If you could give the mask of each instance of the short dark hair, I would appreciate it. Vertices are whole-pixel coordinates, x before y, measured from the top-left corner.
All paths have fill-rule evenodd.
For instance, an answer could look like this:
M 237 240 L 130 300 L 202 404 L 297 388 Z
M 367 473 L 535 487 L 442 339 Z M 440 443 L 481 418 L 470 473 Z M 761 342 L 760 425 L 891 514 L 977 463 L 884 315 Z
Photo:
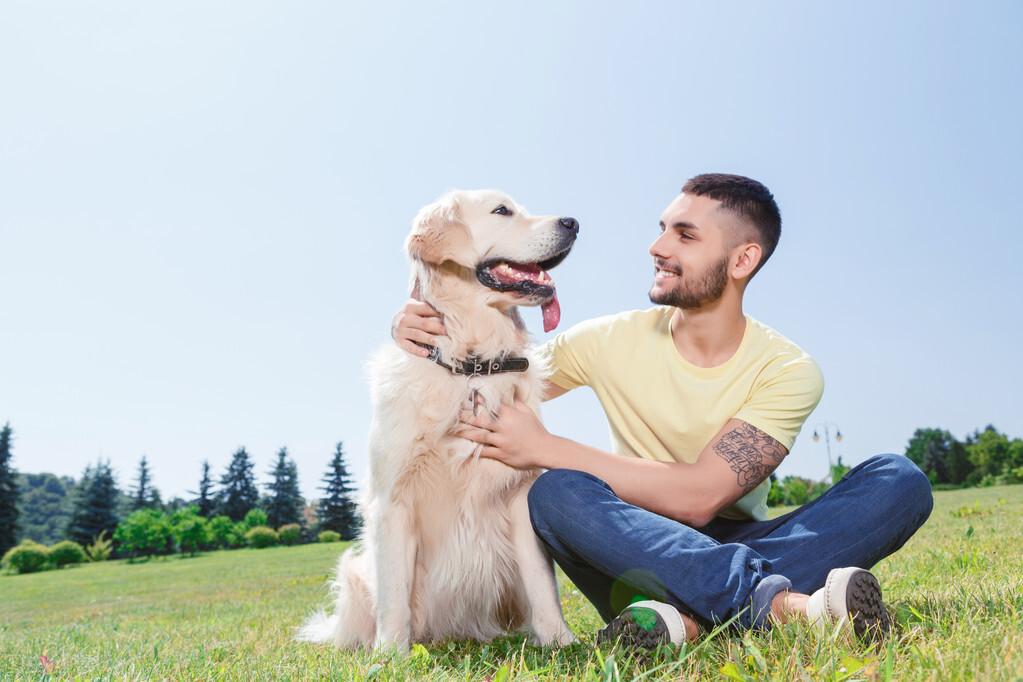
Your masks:
M 739 175 L 718 173 L 709 173 L 695 176 L 687 181 L 682 188 L 681 193 L 707 197 L 720 201 L 722 208 L 731 211 L 753 226 L 764 256 L 751 274 L 750 278 L 760 270 L 774 252 L 781 234 L 781 218 L 780 211 L 772 194 L 765 185 L 753 179 Z

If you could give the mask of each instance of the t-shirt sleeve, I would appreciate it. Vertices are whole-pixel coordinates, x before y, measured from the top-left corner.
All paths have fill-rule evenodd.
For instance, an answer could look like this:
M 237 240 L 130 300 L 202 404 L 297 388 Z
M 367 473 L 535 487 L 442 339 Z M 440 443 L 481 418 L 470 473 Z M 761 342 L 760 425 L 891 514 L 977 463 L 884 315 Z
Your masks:
M 599 366 L 598 359 L 604 344 L 607 324 L 605 320 L 599 318 L 578 324 L 547 342 L 540 350 L 540 354 L 548 366 L 547 380 L 560 387 L 569 390 L 582 386 L 592 386 Z
M 750 396 L 734 416 L 766 433 L 790 451 L 805 421 L 817 406 L 823 393 L 824 381 L 822 373 L 814 360 L 806 355 L 779 362 L 773 371 L 755 386 Z

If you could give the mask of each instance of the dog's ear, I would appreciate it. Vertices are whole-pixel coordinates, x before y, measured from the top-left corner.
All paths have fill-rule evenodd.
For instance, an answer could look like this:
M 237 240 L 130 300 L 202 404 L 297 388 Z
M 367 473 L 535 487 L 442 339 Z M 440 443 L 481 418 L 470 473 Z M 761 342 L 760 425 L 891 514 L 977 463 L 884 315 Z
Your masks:
M 413 228 L 406 242 L 407 251 L 411 258 L 433 265 L 439 265 L 446 261 L 452 261 L 471 266 L 471 261 L 472 242 L 468 229 L 462 219 L 461 207 L 455 193 L 449 193 L 435 202 L 426 206 L 419 211 L 413 222 Z

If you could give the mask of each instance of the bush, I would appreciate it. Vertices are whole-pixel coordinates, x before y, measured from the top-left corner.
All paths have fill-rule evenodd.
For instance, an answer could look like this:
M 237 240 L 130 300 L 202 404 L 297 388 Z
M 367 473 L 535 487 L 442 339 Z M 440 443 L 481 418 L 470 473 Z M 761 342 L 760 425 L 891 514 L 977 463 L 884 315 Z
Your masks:
M 228 548 L 239 548 L 246 547 L 248 543 L 246 536 L 247 533 L 250 529 L 245 526 L 244 522 L 236 522 L 232 527 L 229 536 Z
M 231 546 L 234 524 L 228 516 L 224 515 L 219 515 L 209 520 L 207 524 L 208 541 L 214 548 L 226 548 Z
M 80 564 L 86 561 L 87 557 L 83 548 L 78 543 L 68 540 L 54 544 L 49 550 L 49 558 L 51 562 L 55 567 L 60 568 L 66 565 Z
M 268 518 L 266 512 L 258 508 L 253 508 L 245 516 L 242 522 L 247 529 L 251 529 L 256 527 L 268 525 Z
M 301 541 L 302 535 L 301 527 L 297 524 L 287 524 L 280 527 L 278 530 L 279 539 L 281 544 L 290 546 L 297 544 Z
M 171 542 L 173 537 L 169 518 L 162 512 L 151 509 L 141 509 L 131 514 L 119 524 L 114 534 L 114 539 L 133 557 L 140 555 L 149 556 L 164 551 Z
M 341 536 L 338 532 L 331 530 L 326 530 L 318 533 L 318 541 L 322 543 L 328 543 L 337 542 L 341 540 Z
M 109 559 L 112 553 L 113 541 L 107 537 L 107 531 L 103 530 L 99 535 L 95 537 L 92 543 L 84 549 L 90 561 L 95 562 L 105 561 Z
M 172 517 L 172 532 L 181 552 L 186 552 L 193 555 L 209 543 L 208 523 L 206 519 L 198 515 L 194 507 L 189 507 L 174 513 Z
M 254 548 L 266 548 L 278 544 L 279 538 L 278 533 L 271 528 L 264 526 L 257 526 L 249 530 L 245 535 L 249 545 Z
M 35 572 L 46 568 L 49 558 L 49 553 L 46 547 L 30 540 L 27 540 L 7 551 L 2 560 L 4 565 L 20 574 Z

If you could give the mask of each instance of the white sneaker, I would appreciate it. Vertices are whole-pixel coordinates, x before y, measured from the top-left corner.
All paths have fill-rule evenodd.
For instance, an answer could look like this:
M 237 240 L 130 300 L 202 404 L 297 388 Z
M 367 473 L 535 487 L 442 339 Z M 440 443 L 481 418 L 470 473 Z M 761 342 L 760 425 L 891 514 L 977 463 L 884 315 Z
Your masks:
M 807 614 L 811 622 L 826 626 L 836 622 L 843 623 L 851 620 L 857 638 L 882 639 L 890 630 L 890 617 L 884 605 L 880 586 L 876 578 L 867 570 L 855 567 L 835 568 L 829 572 L 824 586 L 810 596 L 807 606 Z
M 672 605 L 652 600 L 645 600 L 633 603 L 626 607 L 597 634 L 597 644 L 612 643 L 620 640 L 624 646 L 653 649 L 662 644 L 680 645 L 686 638 L 685 624 L 679 611 Z

